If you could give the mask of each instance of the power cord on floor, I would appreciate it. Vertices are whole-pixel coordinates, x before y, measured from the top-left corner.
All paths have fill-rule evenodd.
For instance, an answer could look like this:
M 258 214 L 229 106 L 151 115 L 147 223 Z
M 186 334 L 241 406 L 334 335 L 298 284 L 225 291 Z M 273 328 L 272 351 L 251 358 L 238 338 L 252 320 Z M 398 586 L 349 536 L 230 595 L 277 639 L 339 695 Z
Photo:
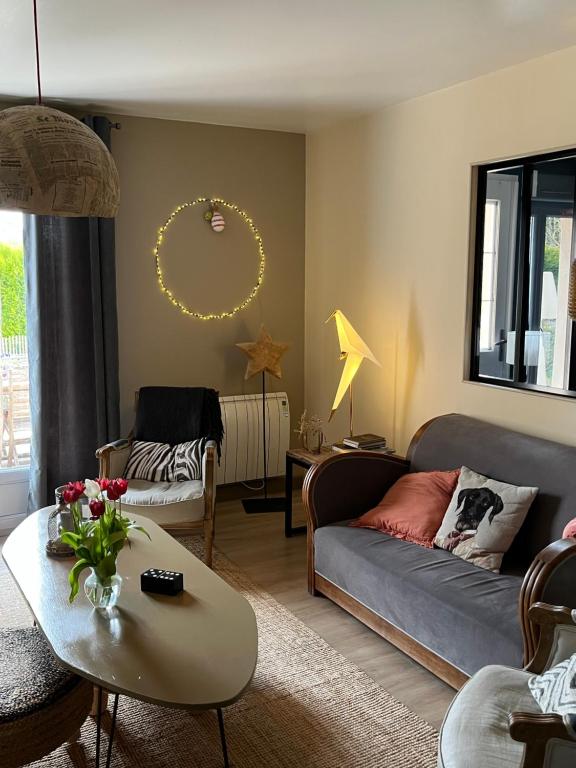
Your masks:
M 263 490 L 265 488 L 265 484 L 262 480 L 258 486 L 253 486 L 241 480 L 241 484 L 250 490 L 255 491 Z

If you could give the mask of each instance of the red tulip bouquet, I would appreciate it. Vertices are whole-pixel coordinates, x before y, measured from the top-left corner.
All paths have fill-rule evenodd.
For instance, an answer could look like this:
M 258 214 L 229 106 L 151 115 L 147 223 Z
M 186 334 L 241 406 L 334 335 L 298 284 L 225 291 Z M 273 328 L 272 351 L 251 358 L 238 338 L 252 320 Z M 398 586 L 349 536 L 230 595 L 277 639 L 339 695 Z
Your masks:
M 127 480 L 120 478 L 112 480 L 103 477 L 96 480 L 87 479 L 83 482 L 68 483 L 63 493 L 64 500 L 70 507 L 74 521 L 74 530 L 61 533 L 61 539 L 73 549 L 78 559 L 68 575 L 71 589 L 69 599 L 72 603 L 79 590 L 79 576 L 85 568 L 92 568 L 92 573 L 85 581 L 85 590 L 88 597 L 95 607 L 108 608 L 115 604 L 121 587 L 121 578 L 116 572 L 116 559 L 128 538 L 129 530 L 137 530 L 149 536 L 145 529 L 122 515 L 121 498 L 126 492 L 128 485 Z M 89 499 L 88 505 L 91 515 L 89 519 L 83 519 L 80 499 L 83 495 Z

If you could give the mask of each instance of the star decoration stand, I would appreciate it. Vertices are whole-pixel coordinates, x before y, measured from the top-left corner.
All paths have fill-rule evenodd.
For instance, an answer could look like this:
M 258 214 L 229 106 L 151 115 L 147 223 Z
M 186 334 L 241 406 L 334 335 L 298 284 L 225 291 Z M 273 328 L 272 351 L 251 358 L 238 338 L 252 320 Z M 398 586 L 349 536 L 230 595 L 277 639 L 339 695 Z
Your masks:
M 263 473 L 264 497 L 251 498 L 242 500 L 245 512 L 249 514 L 256 513 L 281 512 L 285 510 L 286 502 L 285 497 L 268 497 L 268 464 L 266 418 L 266 371 L 280 380 L 281 376 L 280 358 L 289 349 L 289 345 L 273 341 L 269 334 L 262 325 L 258 338 L 255 342 L 238 343 L 237 345 L 249 358 L 245 375 L 246 380 L 261 372 L 262 380 L 262 419 L 263 441 Z

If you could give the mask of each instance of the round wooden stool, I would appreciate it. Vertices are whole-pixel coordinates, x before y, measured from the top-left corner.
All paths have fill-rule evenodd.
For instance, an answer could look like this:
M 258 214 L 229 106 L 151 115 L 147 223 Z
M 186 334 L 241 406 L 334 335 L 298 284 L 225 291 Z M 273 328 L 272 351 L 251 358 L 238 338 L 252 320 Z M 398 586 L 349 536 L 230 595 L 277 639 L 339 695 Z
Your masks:
M 30 628 L 0 630 L 0 767 L 5 768 L 16 768 L 43 757 L 68 740 L 73 740 L 90 711 L 92 702 L 92 684 L 66 670 L 55 660 L 47 643 L 38 629 Z

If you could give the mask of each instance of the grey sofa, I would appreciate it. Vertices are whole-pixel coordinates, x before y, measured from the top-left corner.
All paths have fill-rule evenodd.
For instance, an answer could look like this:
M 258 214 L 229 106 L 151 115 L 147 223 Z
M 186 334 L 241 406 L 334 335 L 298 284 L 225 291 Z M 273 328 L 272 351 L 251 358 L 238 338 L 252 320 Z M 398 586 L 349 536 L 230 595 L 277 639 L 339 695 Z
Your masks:
M 406 459 L 359 451 L 335 455 L 308 471 L 303 492 L 308 518 L 308 576 L 310 593 L 328 597 L 456 688 L 484 665 L 497 663 L 517 668 L 531 659 L 538 641 L 537 632 L 528 622 L 528 609 L 537 600 L 576 608 L 576 539 L 560 540 L 565 524 L 576 515 L 576 448 L 521 434 L 459 414 L 451 414 L 431 420 L 414 436 Z M 348 527 L 347 522 L 373 507 L 396 480 L 406 472 L 455 469 L 463 465 L 494 478 L 517 485 L 539 486 L 540 492 L 497 575 L 439 549 L 427 549 L 373 530 Z

